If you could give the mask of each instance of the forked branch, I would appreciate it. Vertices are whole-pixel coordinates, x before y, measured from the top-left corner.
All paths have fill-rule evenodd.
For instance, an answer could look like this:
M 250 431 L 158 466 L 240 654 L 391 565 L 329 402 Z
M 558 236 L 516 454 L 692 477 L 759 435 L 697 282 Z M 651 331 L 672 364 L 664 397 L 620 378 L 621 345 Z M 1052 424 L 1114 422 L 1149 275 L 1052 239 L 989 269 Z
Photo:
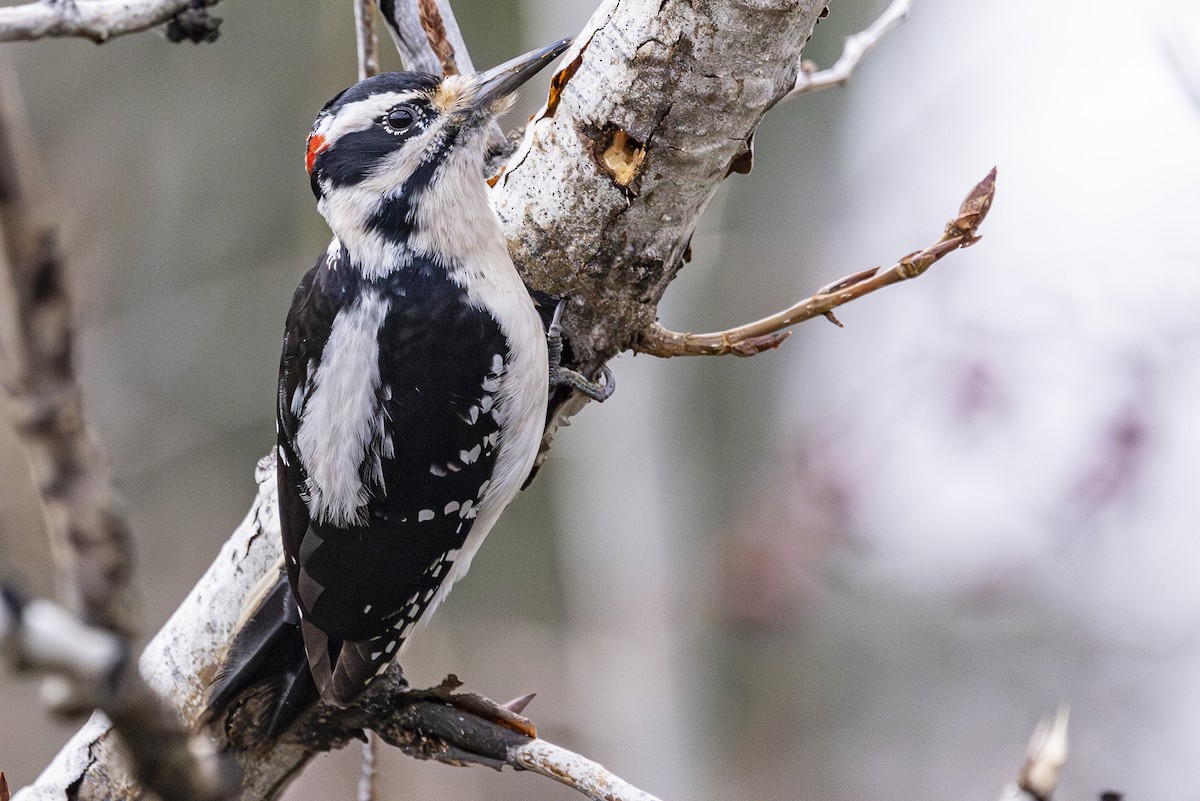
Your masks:
M 963 202 L 956 218 L 950 221 L 941 237 L 923 250 L 911 253 L 886 270 L 873 268 L 850 275 L 822 288 L 814 295 L 782 311 L 754 322 L 724 331 L 699 334 L 673 332 L 656 323 L 641 333 L 633 345 L 635 351 L 661 357 L 732 354 L 742 356 L 750 356 L 778 346 L 791 334 L 782 330 L 815 317 L 824 316 L 840 326 L 833 314 L 835 308 L 877 290 L 921 275 L 947 254 L 975 243 L 979 238 L 977 231 L 987 214 L 994 197 L 996 171 L 994 167 L 983 180 L 974 187 Z

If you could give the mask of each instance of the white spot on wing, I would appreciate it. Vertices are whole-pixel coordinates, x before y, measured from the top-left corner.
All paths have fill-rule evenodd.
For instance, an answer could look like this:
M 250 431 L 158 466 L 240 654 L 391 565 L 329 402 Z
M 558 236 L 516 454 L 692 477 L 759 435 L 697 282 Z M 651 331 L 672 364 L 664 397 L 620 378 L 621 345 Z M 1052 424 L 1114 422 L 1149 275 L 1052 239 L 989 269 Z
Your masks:
M 419 511 L 418 516 L 418 522 L 425 522 L 431 520 L 436 516 L 433 510 L 426 509 Z
M 457 510 L 460 506 L 459 502 L 455 501 L 451 501 L 444 507 L 443 514 L 448 515 Z

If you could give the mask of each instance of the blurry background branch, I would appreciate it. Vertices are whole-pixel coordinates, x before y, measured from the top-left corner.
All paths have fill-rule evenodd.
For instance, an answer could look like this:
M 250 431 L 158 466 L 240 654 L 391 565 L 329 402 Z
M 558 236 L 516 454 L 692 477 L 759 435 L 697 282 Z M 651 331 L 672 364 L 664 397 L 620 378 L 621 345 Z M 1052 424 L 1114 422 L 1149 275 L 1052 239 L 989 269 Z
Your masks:
M 354 7 L 354 15 L 356 38 L 356 53 L 358 68 L 357 76 L 360 81 L 379 73 L 378 47 L 375 24 L 376 7 L 374 0 L 352 0 Z
M 0 41 L 34 40 L 47 37 L 80 37 L 102 43 L 115 36 L 143 31 L 162 24 L 170 25 L 166 35 L 174 41 L 190 40 L 195 42 L 215 40 L 221 20 L 208 14 L 207 8 L 218 0 L 39 0 L 34 2 L 0 9 Z
M 8 409 L 25 449 L 40 493 L 56 567 L 59 591 L 79 619 L 45 600 L 28 603 L 11 591 L 4 591 L 0 622 L 0 641 L 16 668 L 55 676 L 53 704 L 61 711 L 104 710 L 120 734 L 139 780 L 165 799 L 223 799 L 237 786 L 214 760 L 204 738 L 189 735 L 172 709 L 163 704 L 142 680 L 131 657 L 129 637 L 134 630 L 129 533 L 103 459 L 86 424 L 73 361 L 73 317 L 66 286 L 65 266 L 59 253 L 21 109 L 15 78 L 6 62 L 0 65 L 0 228 L 3 274 L 0 278 L 1 343 Z
M 44 192 L 26 129 L 14 75 L 5 62 L 0 69 L 0 233 L 3 237 L 4 276 L 0 288 L 0 348 L 9 415 L 25 449 L 43 504 L 47 532 L 52 544 L 59 595 L 85 623 L 128 634 L 136 630 L 130 581 L 132 555 L 128 528 L 96 443 L 87 427 L 74 365 L 72 311 L 66 285 L 65 268 L 57 248 L 55 229 L 48 219 Z
M 725 331 L 701 334 L 681 333 L 668 330 L 656 322 L 640 335 L 634 345 L 636 351 L 660 357 L 733 354 L 741 356 L 750 356 L 778 346 L 791 332 L 779 333 L 785 328 L 821 316 L 840 326 L 833 314 L 835 308 L 884 287 L 920 276 L 931 266 L 947 254 L 975 243 L 979 238 L 976 232 L 986 216 L 994 197 L 996 172 L 995 168 L 973 188 L 962 204 L 957 217 L 949 222 L 941 238 L 924 249 L 910 254 L 885 271 L 872 268 L 841 279 L 819 290 L 817 294 L 769 317 Z

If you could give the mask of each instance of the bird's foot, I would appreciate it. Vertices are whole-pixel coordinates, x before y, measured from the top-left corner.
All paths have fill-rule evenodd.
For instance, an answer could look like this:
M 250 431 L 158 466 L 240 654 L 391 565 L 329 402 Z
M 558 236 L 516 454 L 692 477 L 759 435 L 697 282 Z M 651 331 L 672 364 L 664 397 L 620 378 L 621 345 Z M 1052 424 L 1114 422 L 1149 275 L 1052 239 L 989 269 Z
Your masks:
M 561 324 L 561 318 L 566 302 L 564 298 L 558 300 L 553 317 L 547 331 L 547 343 L 549 359 L 549 382 L 551 389 L 560 386 L 565 386 L 584 395 L 589 398 L 598 402 L 603 402 L 611 396 L 615 389 L 615 378 L 606 364 L 601 366 L 602 382 L 592 381 L 579 372 L 562 366 L 561 361 L 563 346 Z

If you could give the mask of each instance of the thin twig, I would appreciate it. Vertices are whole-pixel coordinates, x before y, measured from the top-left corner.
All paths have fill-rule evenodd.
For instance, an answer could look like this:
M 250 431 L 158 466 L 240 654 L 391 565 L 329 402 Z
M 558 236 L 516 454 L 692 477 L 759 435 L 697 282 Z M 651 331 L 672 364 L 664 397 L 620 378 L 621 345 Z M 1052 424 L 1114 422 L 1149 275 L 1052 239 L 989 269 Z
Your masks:
M 542 739 L 536 738 L 527 743 L 510 750 L 508 764 L 545 776 L 568 786 L 595 801 L 660 801 L 656 797 L 632 785 L 611 773 L 601 765 L 581 755 Z
M 866 29 L 847 38 L 842 54 L 832 67 L 818 72 L 812 62 L 804 60 L 800 63 L 795 86 L 781 99 L 780 104 L 789 101 L 803 94 L 844 84 L 848 82 L 861 59 L 881 41 L 883 37 L 907 18 L 911 8 L 912 0 L 893 0 L 886 10 Z
M 379 73 L 378 48 L 375 26 L 375 7 L 374 0 L 352 0 L 354 7 L 354 13 L 356 37 L 356 47 L 359 81 Z
M 0 41 L 26 41 L 49 37 L 83 37 L 100 44 L 116 36 L 139 32 L 170 22 L 176 16 L 192 7 L 194 0 L 43 0 L 0 9 Z M 220 23 L 218 18 L 209 18 L 213 28 Z M 218 0 L 204 0 L 205 6 L 214 4 Z
M 635 351 L 661 357 L 732 354 L 750 356 L 778 346 L 791 334 L 782 330 L 812 318 L 823 316 L 840 326 L 833 314 L 835 308 L 884 287 L 919 276 L 940 259 L 957 249 L 969 246 L 978 240 L 977 230 L 990 208 L 994 196 L 996 172 L 995 168 L 973 189 L 961 205 L 957 218 L 949 222 L 941 238 L 923 250 L 908 255 L 885 271 L 873 268 L 848 276 L 821 289 L 814 295 L 780 312 L 754 322 L 724 331 L 700 334 L 673 332 L 656 323 L 640 333 L 633 347 Z
M 362 745 L 362 755 L 361 772 L 358 786 L 357 801 L 376 801 L 376 779 L 377 775 L 376 756 L 376 744 L 377 736 L 372 732 L 367 732 L 365 741 Z

